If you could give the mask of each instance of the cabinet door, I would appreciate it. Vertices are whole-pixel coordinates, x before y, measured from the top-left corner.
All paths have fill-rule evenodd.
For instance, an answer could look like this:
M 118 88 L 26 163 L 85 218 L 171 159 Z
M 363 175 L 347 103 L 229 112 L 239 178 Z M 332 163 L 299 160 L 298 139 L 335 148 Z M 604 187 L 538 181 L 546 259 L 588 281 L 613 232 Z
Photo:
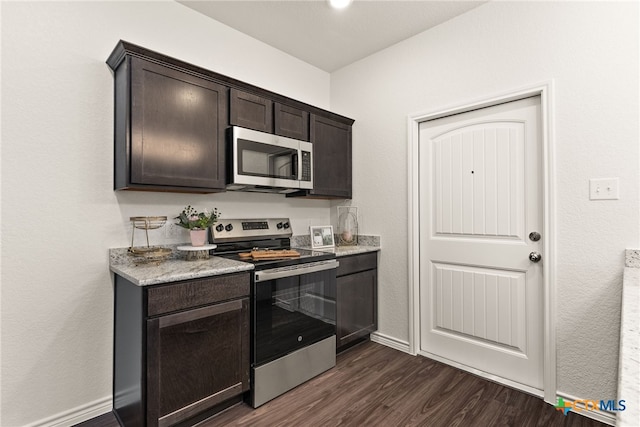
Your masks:
M 377 329 L 377 268 L 337 278 L 337 348 L 369 334 Z
M 273 104 L 271 100 L 255 95 L 235 89 L 231 89 L 230 94 L 230 124 L 265 132 L 273 133 Z
M 131 61 L 131 122 L 130 181 L 134 186 L 138 184 L 157 186 L 184 187 L 184 191 L 214 189 L 225 189 L 225 126 L 227 114 L 227 88 L 214 82 L 154 63 L 133 57 Z
M 314 169 L 313 174 L 314 187 L 310 194 L 316 196 L 321 196 L 333 198 L 351 198 L 352 192 L 352 137 L 351 126 L 311 114 L 311 124 L 310 139 L 313 144 Z
M 274 120 L 275 134 L 305 141 L 309 141 L 309 113 L 305 111 L 279 103 L 274 103 Z
M 244 298 L 147 320 L 147 425 L 169 426 L 187 419 L 249 389 L 249 299 Z

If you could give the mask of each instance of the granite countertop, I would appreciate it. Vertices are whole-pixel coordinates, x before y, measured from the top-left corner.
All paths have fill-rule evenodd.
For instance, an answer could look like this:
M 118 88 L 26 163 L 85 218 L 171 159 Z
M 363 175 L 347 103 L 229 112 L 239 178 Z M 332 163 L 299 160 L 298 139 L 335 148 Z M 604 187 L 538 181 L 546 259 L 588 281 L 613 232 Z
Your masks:
M 340 246 L 333 248 L 323 248 L 313 249 L 315 251 L 335 253 L 338 258 L 340 257 L 357 254 L 371 252 L 375 252 L 380 250 L 380 246 L 369 246 L 359 245 L 357 246 Z M 308 246 L 302 246 L 298 249 L 313 250 Z
M 145 286 L 219 275 L 253 270 L 253 264 L 228 259 L 216 256 L 212 256 L 208 259 L 192 261 L 186 261 L 180 251 L 174 250 L 170 258 L 158 264 L 153 263 L 136 265 L 127 254 L 127 248 L 109 249 L 110 261 L 110 270 L 139 286 Z
M 640 250 L 627 250 L 623 282 L 622 311 L 620 337 L 620 357 L 618 379 L 618 399 L 626 400 L 626 410 L 618 412 L 616 425 L 620 426 L 635 427 L 640 426 L 640 288 Z
M 177 250 L 177 245 L 167 245 L 173 250 L 168 259 L 160 263 L 136 264 L 128 254 L 128 248 L 117 248 L 109 249 L 110 265 L 111 271 L 139 286 L 145 286 L 219 275 L 254 270 L 253 264 L 215 256 L 202 260 L 186 261 L 184 252 Z M 338 246 L 334 248 L 322 248 L 313 250 L 334 253 L 339 257 L 369 252 L 380 251 L 380 236 L 358 236 L 359 246 Z M 311 250 L 309 236 L 301 236 L 292 240 L 292 247 Z
M 380 242 L 380 236 L 370 235 L 358 235 L 358 245 L 354 246 L 338 246 L 331 248 L 323 248 L 311 249 L 310 236 L 306 235 L 307 236 L 293 236 L 291 244 L 295 248 L 335 253 L 337 257 L 352 255 L 363 253 L 381 251 Z

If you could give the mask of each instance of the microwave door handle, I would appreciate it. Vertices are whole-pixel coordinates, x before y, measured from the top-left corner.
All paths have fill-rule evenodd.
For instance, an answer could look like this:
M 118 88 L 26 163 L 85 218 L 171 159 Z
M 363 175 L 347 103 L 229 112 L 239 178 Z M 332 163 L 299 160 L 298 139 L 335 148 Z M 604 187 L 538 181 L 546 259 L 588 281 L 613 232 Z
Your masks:
M 298 177 L 298 181 L 302 181 L 302 151 L 298 151 L 298 155 L 297 153 L 298 159 L 298 174 L 297 172 Z
M 302 151 L 298 151 L 298 181 L 302 181 Z
M 298 179 L 298 172 L 300 169 L 298 166 L 298 153 L 293 153 L 291 156 L 291 177 L 297 179 Z

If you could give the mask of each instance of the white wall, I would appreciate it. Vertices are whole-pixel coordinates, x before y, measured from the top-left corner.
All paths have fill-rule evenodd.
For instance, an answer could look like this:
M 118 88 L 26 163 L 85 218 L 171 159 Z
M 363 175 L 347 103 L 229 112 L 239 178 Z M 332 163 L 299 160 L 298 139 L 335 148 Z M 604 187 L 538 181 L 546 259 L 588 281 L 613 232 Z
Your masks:
M 637 2 L 492 2 L 331 74 L 331 107 L 354 119 L 354 204 L 369 215 L 362 233 L 381 233 L 383 245 L 379 278 L 380 332 L 402 342 L 408 342 L 407 238 L 407 118 L 409 114 L 433 111 L 552 79 L 555 83 L 555 138 L 557 193 L 555 218 L 557 233 L 557 279 L 554 284 L 558 304 L 557 325 L 557 371 L 559 392 L 585 398 L 614 399 L 616 391 L 620 303 L 624 249 L 640 247 L 638 94 L 639 28 Z M 620 176 L 620 201 L 588 201 L 588 178 Z
M 18 426 L 61 416 L 64 411 L 107 401 L 111 394 L 112 282 L 108 271 L 107 248 L 128 246 L 130 240 L 129 215 L 176 215 L 184 205 L 217 206 L 226 217 L 248 215 L 291 215 L 295 234 L 305 233 L 308 223 L 329 223 L 328 201 L 292 201 L 281 196 L 249 194 L 190 195 L 112 191 L 113 79 L 104 61 L 120 38 L 303 101 L 356 118 L 354 130 L 354 201 L 361 214 L 360 232 L 382 235 L 384 248 L 380 258 L 380 328 L 383 333 L 401 341 L 408 341 L 406 217 L 407 114 L 432 110 L 551 78 L 556 82 L 557 227 L 558 375 L 561 392 L 588 398 L 613 398 L 615 393 L 621 277 L 624 247 L 639 247 L 638 96 L 638 5 L 633 3 L 545 3 L 497 2 L 488 4 L 331 75 L 331 92 L 327 74 L 173 2 L 0 2 L 2 87 L 1 217 L 1 426 Z M 620 176 L 621 200 L 614 202 L 588 202 L 588 178 Z M 157 242 L 186 241 L 186 236 L 168 239 L 157 232 Z
M 113 77 L 105 62 L 119 38 L 323 108 L 329 108 L 329 75 L 324 72 L 209 19 L 173 1 L 151 2 L 0 2 L 2 31 L 2 258 L 2 325 L 2 400 L 0 425 L 10 427 L 64 418 L 63 412 L 111 406 L 113 294 L 107 256 L 107 248 L 128 246 L 131 238 L 130 215 L 177 215 L 187 203 L 200 208 L 217 206 L 225 217 L 290 215 L 296 235 L 306 233 L 307 225 L 329 223 L 329 201 L 296 201 L 277 195 L 238 193 L 195 195 L 130 192 L 113 192 Z M 186 234 L 166 240 L 162 232 L 153 232 L 152 243 L 188 241 Z

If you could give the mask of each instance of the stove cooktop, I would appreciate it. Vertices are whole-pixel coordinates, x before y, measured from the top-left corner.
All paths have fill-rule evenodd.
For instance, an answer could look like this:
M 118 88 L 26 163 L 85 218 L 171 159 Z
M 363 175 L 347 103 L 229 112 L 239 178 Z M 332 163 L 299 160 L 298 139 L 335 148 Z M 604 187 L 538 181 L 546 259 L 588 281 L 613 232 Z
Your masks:
M 231 259 L 254 264 L 256 269 L 276 268 L 285 266 L 336 258 L 334 253 L 314 250 L 291 248 L 290 241 L 292 234 L 289 218 L 272 218 L 270 219 L 222 219 L 210 229 L 213 243 L 217 244 L 217 248 L 211 251 L 211 255 L 219 256 Z M 300 257 L 260 260 L 254 260 L 240 257 L 239 253 L 249 252 L 254 248 L 271 250 L 294 249 L 300 253 Z
M 300 253 L 300 257 L 290 258 L 282 258 L 259 260 L 254 260 L 241 257 L 238 252 L 232 253 L 212 253 L 215 255 L 230 259 L 253 264 L 256 270 L 260 270 L 270 268 L 275 268 L 298 264 L 325 260 L 335 258 L 335 254 L 330 252 L 326 252 L 294 248 L 278 248 L 281 249 L 291 249 Z

